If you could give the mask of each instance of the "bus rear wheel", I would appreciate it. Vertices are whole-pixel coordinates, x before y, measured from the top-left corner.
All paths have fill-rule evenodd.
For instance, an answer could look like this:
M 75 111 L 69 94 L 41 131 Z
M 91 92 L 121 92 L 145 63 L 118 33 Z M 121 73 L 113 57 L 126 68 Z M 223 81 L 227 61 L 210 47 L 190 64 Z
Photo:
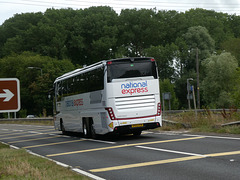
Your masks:
M 64 135 L 68 133 L 65 131 L 64 123 L 63 125 L 63 120 L 61 118 L 60 123 L 60 128 L 62 132 L 63 135 L 64 133 Z
M 137 130 L 139 131 L 134 131 L 133 134 L 135 136 L 140 136 L 142 132 L 141 130 Z
M 83 136 L 85 137 L 89 137 L 89 124 L 87 120 L 86 119 L 82 121 L 84 122 L 82 123 L 83 125 L 82 124 L 83 128 Z
M 89 137 L 94 139 L 98 137 L 97 136 L 95 132 L 94 125 L 93 127 L 93 122 L 92 118 L 85 118 L 83 121 L 83 136 L 85 137 Z

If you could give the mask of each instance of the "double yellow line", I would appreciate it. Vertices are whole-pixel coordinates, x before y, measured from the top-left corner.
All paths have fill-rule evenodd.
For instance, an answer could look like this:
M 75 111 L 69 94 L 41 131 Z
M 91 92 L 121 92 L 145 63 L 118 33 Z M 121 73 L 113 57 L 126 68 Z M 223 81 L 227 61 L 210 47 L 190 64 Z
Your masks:
M 210 154 L 206 154 L 202 156 L 194 156 L 178 158 L 163 160 L 155 161 L 140 163 L 131 164 L 118 166 L 104 168 L 94 169 L 88 170 L 91 172 L 104 172 L 108 171 L 119 170 L 131 168 L 142 167 L 154 165 L 166 164 L 168 163 L 181 162 L 191 160 L 201 159 L 211 157 L 227 156 L 230 155 L 236 155 L 240 154 L 240 151 L 233 151 L 231 152 L 216 153 Z
M 184 138 L 180 139 L 166 140 L 160 141 L 146 142 L 130 144 L 120 145 L 107 147 L 91 149 L 76 151 L 63 153 L 53 154 L 47 155 L 47 157 L 50 157 L 59 156 L 73 154 L 89 152 L 104 150 L 114 149 L 119 148 L 128 147 L 144 145 L 153 144 L 164 143 L 171 142 L 182 141 L 198 139 L 205 138 L 203 137 L 193 137 L 191 138 Z

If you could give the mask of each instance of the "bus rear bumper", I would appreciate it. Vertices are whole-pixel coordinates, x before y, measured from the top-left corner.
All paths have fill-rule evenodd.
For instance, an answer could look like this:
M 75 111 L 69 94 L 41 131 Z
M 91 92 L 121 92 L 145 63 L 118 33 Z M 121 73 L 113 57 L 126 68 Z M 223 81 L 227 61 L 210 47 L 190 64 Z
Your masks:
M 160 123 L 159 122 L 155 122 L 153 123 L 148 123 L 140 124 L 132 125 L 120 126 L 116 126 L 114 129 L 113 133 L 126 134 L 135 133 L 133 132 L 139 131 L 151 129 L 154 129 L 160 127 Z

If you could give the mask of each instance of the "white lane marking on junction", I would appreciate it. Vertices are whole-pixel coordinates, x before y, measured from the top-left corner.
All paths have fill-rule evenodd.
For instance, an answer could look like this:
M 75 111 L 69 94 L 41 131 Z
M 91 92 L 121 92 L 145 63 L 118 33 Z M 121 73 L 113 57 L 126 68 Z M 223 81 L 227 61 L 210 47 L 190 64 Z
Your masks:
M 192 153 L 184 152 L 171 150 L 156 148 L 144 146 L 134 146 L 136 147 L 146 149 L 158 151 L 160 151 L 172 153 L 182 154 L 186 155 L 195 156 L 206 157 L 208 156 L 200 154 Z
M 85 140 L 97 142 L 111 144 L 116 144 L 116 142 L 106 141 L 98 140 L 92 139 L 88 139 L 82 138 Z
M 38 134 L 44 134 L 39 132 L 34 131 L 28 131 L 29 133 Z
M 72 170 L 76 172 L 84 175 L 96 180 L 106 180 L 102 178 L 94 175 L 85 171 L 81 170 L 77 168 L 73 168 Z

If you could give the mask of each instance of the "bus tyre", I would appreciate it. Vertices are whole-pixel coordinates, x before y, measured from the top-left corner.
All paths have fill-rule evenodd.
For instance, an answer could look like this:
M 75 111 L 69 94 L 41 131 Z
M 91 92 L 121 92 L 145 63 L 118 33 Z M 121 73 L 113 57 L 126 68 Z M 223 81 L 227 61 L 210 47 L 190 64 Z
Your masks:
M 95 134 L 95 130 L 92 123 L 91 125 L 91 137 L 94 139 L 98 138 L 97 137 L 96 132 Z
M 62 132 L 62 134 L 64 134 L 65 136 L 66 132 L 63 124 L 63 120 L 61 118 L 60 123 L 60 128 Z
M 133 134 L 135 136 L 140 136 L 142 132 L 141 130 L 137 130 L 139 131 L 134 131 Z
M 83 137 L 88 137 L 88 132 L 87 125 L 86 121 L 83 121 Z
M 89 137 L 90 133 L 89 128 L 89 124 L 87 120 L 83 120 L 83 136 L 85 137 Z

